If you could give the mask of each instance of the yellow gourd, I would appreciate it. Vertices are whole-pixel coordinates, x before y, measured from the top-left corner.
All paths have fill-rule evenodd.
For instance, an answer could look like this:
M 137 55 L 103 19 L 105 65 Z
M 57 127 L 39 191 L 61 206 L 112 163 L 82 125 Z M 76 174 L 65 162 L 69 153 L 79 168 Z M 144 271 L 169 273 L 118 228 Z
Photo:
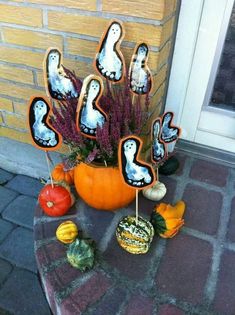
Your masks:
M 56 236 L 58 240 L 65 244 L 72 243 L 76 238 L 78 234 L 78 229 L 75 223 L 71 221 L 65 221 L 59 225 L 56 231 Z

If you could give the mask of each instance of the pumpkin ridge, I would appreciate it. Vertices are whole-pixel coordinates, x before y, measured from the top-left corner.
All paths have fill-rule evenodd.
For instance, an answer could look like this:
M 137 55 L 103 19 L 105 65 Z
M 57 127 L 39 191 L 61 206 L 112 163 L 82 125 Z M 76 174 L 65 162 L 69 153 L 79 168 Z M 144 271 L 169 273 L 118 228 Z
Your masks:
M 89 205 L 99 210 L 112 210 L 122 208 L 128 204 L 134 199 L 135 195 L 135 190 L 122 182 L 121 175 L 117 167 L 97 167 L 93 165 L 88 165 L 84 163 L 81 163 L 75 167 L 74 178 L 75 186 L 78 193 L 81 198 Z

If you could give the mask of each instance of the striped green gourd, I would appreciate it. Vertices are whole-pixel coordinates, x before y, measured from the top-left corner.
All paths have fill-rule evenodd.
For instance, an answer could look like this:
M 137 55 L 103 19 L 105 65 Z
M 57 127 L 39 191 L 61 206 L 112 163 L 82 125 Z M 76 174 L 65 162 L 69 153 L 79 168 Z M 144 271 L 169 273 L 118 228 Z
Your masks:
M 94 263 L 94 249 L 93 247 L 88 241 L 76 238 L 75 242 L 74 242 L 70 244 L 68 249 L 67 252 L 67 258 L 70 264 L 74 267 L 82 271 L 85 271 L 86 269 L 90 269 L 93 267 Z
M 154 229 L 151 223 L 141 217 L 138 217 L 138 224 L 136 224 L 136 220 L 135 216 L 127 216 L 122 218 L 118 225 L 116 230 L 116 234 L 117 240 L 120 246 L 128 252 L 134 254 L 142 254 L 147 253 L 150 247 L 154 234 Z

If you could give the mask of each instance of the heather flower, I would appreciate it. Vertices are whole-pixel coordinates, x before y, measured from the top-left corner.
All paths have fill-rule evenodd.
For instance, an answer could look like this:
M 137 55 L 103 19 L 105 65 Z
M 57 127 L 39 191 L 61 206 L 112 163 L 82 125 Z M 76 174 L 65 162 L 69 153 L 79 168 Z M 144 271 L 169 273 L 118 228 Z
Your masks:
M 99 144 L 101 151 L 102 152 L 105 154 L 107 154 L 108 157 L 111 157 L 113 153 L 113 151 L 110 139 L 109 130 L 109 123 L 107 122 L 105 122 L 102 127 L 98 126 L 97 129 L 97 133 L 96 137 L 97 141 Z
M 99 149 L 95 147 L 93 150 L 93 151 L 90 152 L 85 161 L 86 163 L 90 163 L 94 161 L 96 159 L 97 159 L 100 153 L 100 150 Z
M 62 135 L 64 143 L 68 144 L 71 150 L 70 159 L 76 164 L 78 159 L 87 163 L 91 163 L 95 161 L 106 163 L 110 165 L 116 165 L 118 161 L 117 150 L 119 141 L 123 137 L 131 134 L 135 134 L 140 136 L 147 121 L 146 110 L 149 104 L 149 96 L 147 95 L 145 99 L 144 109 L 142 109 L 140 99 L 139 97 L 133 97 L 130 91 L 129 81 L 127 79 L 121 88 L 113 85 L 112 89 L 106 80 L 106 91 L 100 98 L 99 103 L 101 107 L 107 115 L 108 119 L 102 126 L 97 126 L 96 135 L 96 139 L 91 139 L 86 137 L 77 129 L 76 122 L 76 113 L 78 101 L 77 99 L 64 100 L 53 106 L 53 115 L 51 118 L 51 122 L 54 128 Z M 79 79 L 76 78 L 75 74 L 66 69 L 67 75 L 71 77 L 80 95 L 82 83 Z

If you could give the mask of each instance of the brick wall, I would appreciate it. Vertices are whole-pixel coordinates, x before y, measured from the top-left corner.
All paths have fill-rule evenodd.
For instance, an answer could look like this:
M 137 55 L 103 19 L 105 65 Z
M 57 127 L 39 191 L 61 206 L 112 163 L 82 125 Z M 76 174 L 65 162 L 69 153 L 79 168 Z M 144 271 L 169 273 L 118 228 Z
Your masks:
M 175 16 L 177 0 L 115 0 L 115 2 L 106 0 L 0 0 L 0 135 L 15 139 L 24 142 L 30 142 L 26 121 L 27 103 L 32 94 L 45 95 L 42 68 L 42 63 L 46 49 L 51 46 L 59 47 L 64 52 L 64 65 L 68 68 L 75 71 L 79 77 L 83 78 L 94 71 L 92 64 L 98 42 L 110 19 L 117 18 L 123 21 L 126 32 L 126 36 L 122 45 L 122 50 L 128 64 L 136 42 L 145 40 L 150 46 L 151 50 L 149 60 L 149 64 L 154 77 L 154 87 L 151 104 L 151 111 L 157 116 L 161 107 L 161 102 L 165 89 Z

